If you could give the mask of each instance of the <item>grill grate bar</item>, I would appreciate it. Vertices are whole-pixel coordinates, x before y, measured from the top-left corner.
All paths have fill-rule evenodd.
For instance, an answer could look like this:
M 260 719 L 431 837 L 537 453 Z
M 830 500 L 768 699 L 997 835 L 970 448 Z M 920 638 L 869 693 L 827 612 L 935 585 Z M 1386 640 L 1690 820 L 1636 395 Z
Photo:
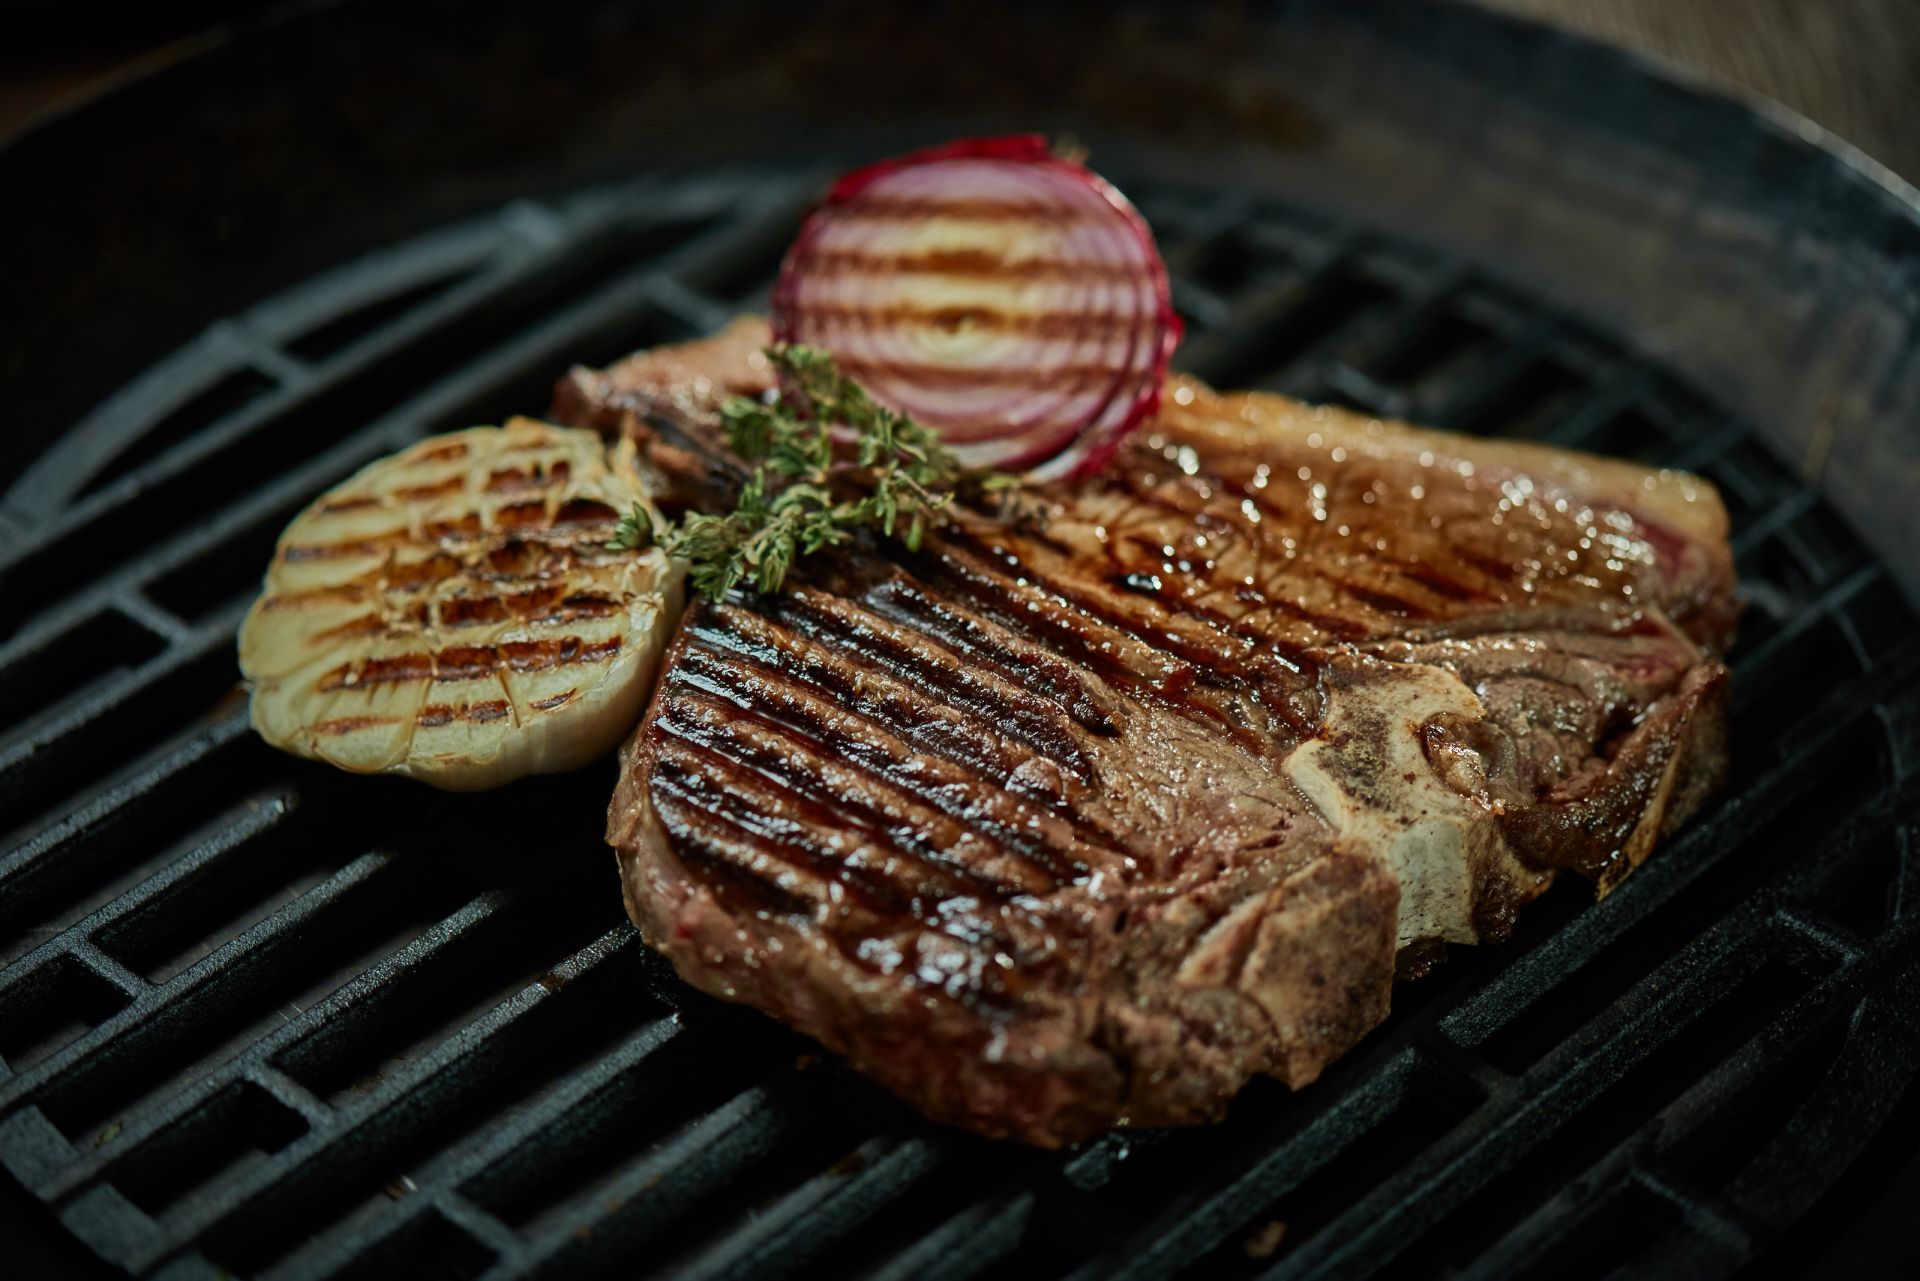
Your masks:
M 147 996 L 151 985 L 90 943 L 82 942 L 69 947 L 66 954 L 83 966 L 88 972 L 111 986 L 132 1000 Z
M 82 692 L 79 697 L 56 702 L 39 716 L 0 735 L 0 805 L 11 810 L 24 800 L 37 776 L 47 773 L 51 764 L 74 752 L 71 744 L 105 739 L 111 730 L 116 741 L 151 735 L 151 727 L 129 723 L 130 709 L 159 696 L 163 687 L 188 679 L 217 654 L 224 657 L 228 642 L 204 642 L 166 650 L 139 667 Z
M 1666 1221 L 1654 1223 L 1647 1246 L 1674 1275 L 1719 1275 L 1744 1254 L 1751 1241 L 1737 1225 L 1707 1209 L 1683 1191 L 1657 1179 L 1634 1171 L 1627 1186 L 1655 1199 L 1667 1210 Z M 1589 1243 L 1577 1241 L 1571 1247 L 1565 1232 L 1567 1219 L 1560 1217 L 1558 1234 L 1553 1229 L 1556 1211 L 1574 1211 L 1576 1202 L 1564 1193 L 1546 1203 L 1529 1222 L 1531 1232 L 1508 1239 L 1459 1274 L 1462 1280 L 1488 1281 L 1511 1276 L 1552 1274 L 1584 1263 L 1573 1251 Z M 1626 1195 L 1617 1184 L 1605 1195 L 1586 1199 L 1601 1214 Z
M 223 817 L 216 833 L 70 927 L 71 941 L 56 936 L 45 946 L 55 951 L 64 949 L 78 956 L 86 949 L 98 950 L 93 940 L 112 935 L 125 921 L 140 914 L 166 910 L 177 897 L 192 890 L 196 882 L 229 857 L 273 834 L 295 809 L 299 794 L 284 790 L 276 794 L 253 797 Z M 30 969 L 40 960 L 30 953 L 19 962 Z M 143 978 L 139 983 L 142 993 L 150 986 Z
M 305 1087 L 271 1063 L 253 1060 L 237 1073 L 238 1078 L 257 1086 L 265 1093 L 301 1116 L 311 1128 L 318 1130 L 331 1124 L 335 1114 L 334 1110 Z
M 446 1210 L 450 1197 L 459 1200 L 468 1217 L 488 1222 L 487 1243 L 497 1249 L 507 1240 L 518 1250 L 519 1237 L 460 1191 L 471 1181 L 565 1121 L 569 1112 L 583 1105 L 613 1077 L 640 1066 L 685 1032 L 678 1018 L 663 1017 L 644 1024 L 602 1057 L 562 1078 L 549 1092 L 499 1126 L 487 1128 L 408 1174 L 424 1195 L 394 1202 L 384 1214 L 346 1230 L 327 1233 L 265 1274 L 276 1280 L 330 1275 L 365 1249 L 365 1240 L 404 1231 L 418 1214 Z M 596 940 L 593 951 L 610 955 L 633 943 L 623 932 Z
M 1611 371 L 1608 377 L 1583 399 L 1577 408 L 1541 433 L 1542 443 L 1571 448 L 1590 447 L 1588 443 L 1598 438 L 1605 427 L 1636 406 L 1646 403 L 1658 394 L 1660 383 L 1648 371 L 1637 366 L 1625 365 Z M 1710 456 L 1697 459 L 1696 465 L 1703 465 L 1713 460 Z
M 1497 355 L 1470 380 L 1457 385 L 1446 398 L 1437 402 L 1422 415 L 1434 426 L 1446 430 L 1470 430 L 1486 419 L 1502 400 L 1512 395 L 1517 387 L 1541 362 L 1553 345 L 1557 335 L 1553 329 L 1528 328 L 1502 345 Z
M 1725 422 L 1700 433 L 1696 442 L 1683 448 L 1669 465 L 1680 470 L 1700 472 L 1727 453 L 1747 437 L 1746 429 L 1737 422 Z
M 1797 660 L 1796 650 L 1817 629 L 1837 618 L 1845 605 L 1883 577 L 1883 571 L 1878 566 L 1868 565 L 1829 588 L 1806 609 L 1800 610 L 1782 627 L 1764 640 L 1739 662 L 1736 673 L 1740 678 L 1734 692 L 1736 713 L 1750 706 L 1762 695 L 1773 691 L 1788 678 L 1802 670 L 1804 664 Z M 1893 661 L 1898 661 L 1902 652 L 1912 654 L 1909 648 L 1894 653 Z
M 1264 1155 L 1237 1177 L 1186 1214 L 1171 1221 L 1154 1223 L 1143 1232 L 1138 1252 L 1123 1261 L 1115 1277 L 1140 1278 L 1170 1275 L 1182 1260 L 1199 1257 L 1214 1248 L 1267 1204 L 1308 1180 L 1314 1172 L 1389 1117 L 1422 1059 L 1419 1051 L 1403 1051 L 1386 1068 L 1371 1073 L 1299 1129 L 1273 1136 Z
M 23 532 L 32 533 L 57 520 L 97 469 L 111 464 L 135 448 L 207 431 L 263 396 L 272 395 L 281 381 L 296 381 L 302 372 L 266 350 L 245 321 L 218 321 L 188 348 L 198 359 L 164 362 L 134 382 L 69 431 L 39 459 L 29 466 L 7 492 L 8 501 L 30 517 Z M 251 393 L 233 397 L 222 392 L 251 382 Z
M 70 813 L 35 834 L 0 858 L 0 894 L 11 912 L 28 912 L 86 875 L 101 859 L 100 847 L 128 834 L 114 825 L 117 820 L 123 823 L 147 813 L 194 771 L 207 769 L 242 740 L 247 730 L 245 717 L 233 716 L 190 734 L 161 750 L 123 781 L 111 782 L 76 802 Z M 65 927 L 55 927 L 48 934 L 55 939 L 65 932 Z
M 930 1178 L 944 1163 L 949 1145 L 944 1137 L 878 1138 L 860 1146 L 836 1167 L 808 1181 L 756 1216 L 746 1229 L 729 1235 L 717 1248 L 679 1271 L 682 1276 L 717 1281 L 790 1275 L 803 1268 L 818 1251 L 861 1227 L 914 1187 Z M 858 1162 L 858 1173 L 848 1174 L 843 1166 Z
M 518 1256 L 520 1243 L 511 1230 L 495 1218 L 456 1193 L 442 1193 L 433 1203 L 436 1210 L 492 1252 L 496 1258 L 512 1260 Z
M 1868 944 L 1850 930 L 1823 917 L 1813 910 L 1799 907 L 1782 908 L 1776 918 L 1778 924 L 1813 946 L 1849 962 L 1858 962 L 1866 953 Z
M 1683 1215 L 1685 1224 L 1694 1234 L 1694 1240 L 1679 1247 L 1689 1256 L 1697 1260 L 1704 1254 L 1718 1256 L 1726 1266 L 1751 1253 L 1755 1243 L 1752 1232 L 1713 1199 L 1685 1186 L 1671 1173 L 1636 1168 L 1632 1174 L 1637 1184 L 1674 1205 Z
M 1810 491 L 1796 490 L 1788 495 L 1764 516 L 1743 530 L 1736 530 L 1729 542 L 1737 560 L 1744 560 L 1765 543 L 1778 537 L 1788 524 L 1811 511 L 1818 503 L 1817 495 Z
M 196 641 L 195 628 L 172 612 L 153 601 L 143 589 L 125 592 L 115 603 L 130 618 L 178 649 L 192 644 Z M 200 630 L 224 636 L 231 633 L 231 626 L 222 625 L 227 620 L 216 620 L 212 626 L 205 626 Z
M 1357 242 L 1347 242 L 1326 249 L 1278 282 L 1258 288 L 1237 299 L 1227 308 L 1227 323 L 1191 336 L 1179 349 L 1175 363 L 1197 377 L 1217 385 L 1238 385 L 1248 373 L 1265 364 L 1275 349 L 1291 349 L 1311 339 L 1311 327 L 1346 297 L 1346 284 Z
M 1763 1225 L 1803 1213 L 1839 1178 L 1912 1087 L 1917 1076 L 1915 1052 L 1920 1046 L 1910 1023 L 1891 1015 L 1895 1007 L 1889 992 L 1911 997 L 1918 994 L 1910 952 L 1892 984 L 1862 1001 L 1855 1020 L 1856 1028 L 1821 1087 L 1788 1121 L 1784 1131 L 1730 1184 L 1725 1196 L 1745 1223 Z
M 957 1281 L 979 1275 L 1008 1257 L 1019 1247 L 1021 1233 L 1035 1210 L 1036 1196 L 1029 1190 L 1010 1194 L 997 1194 L 970 1206 L 927 1235 L 874 1274 L 873 1281 Z
M 1393 385 L 1414 366 L 1420 353 L 1453 318 L 1461 300 L 1477 282 L 1474 273 L 1457 264 L 1445 264 L 1407 290 L 1399 307 L 1383 309 L 1376 326 L 1345 347 L 1341 361 L 1384 385 Z
M 677 1218 L 721 1190 L 741 1172 L 773 1152 L 783 1140 L 801 1130 L 801 1119 L 780 1105 L 780 1090 L 774 1082 L 741 1093 L 596 1189 L 596 1202 L 575 1206 L 532 1225 L 526 1257 L 531 1270 L 569 1276 L 609 1261 L 614 1250 L 628 1251 L 652 1240 Z

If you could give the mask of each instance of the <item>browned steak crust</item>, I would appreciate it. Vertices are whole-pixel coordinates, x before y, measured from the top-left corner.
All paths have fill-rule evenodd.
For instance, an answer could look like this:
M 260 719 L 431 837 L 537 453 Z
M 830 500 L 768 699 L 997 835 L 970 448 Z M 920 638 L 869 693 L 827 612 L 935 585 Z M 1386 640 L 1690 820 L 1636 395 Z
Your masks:
M 1466 440 L 1175 380 L 1163 412 L 1098 479 L 1035 491 L 1049 515 L 1038 529 L 963 515 L 914 554 L 872 543 L 807 568 L 783 593 L 689 610 L 644 724 L 627 745 L 609 823 L 633 920 L 693 984 L 762 1009 L 813 1035 L 937 1119 L 1052 1146 L 1119 1124 L 1181 1124 L 1215 1116 L 1254 1072 L 1306 1084 L 1386 1014 L 1397 948 L 1422 940 L 1496 940 L 1561 868 L 1613 885 L 1699 804 L 1724 767 L 1724 649 L 1737 611 L 1722 508 L 1704 481 L 1533 447 Z M 690 501 L 725 493 L 728 468 L 711 453 L 714 406 L 728 391 L 764 388 L 760 328 L 748 321 L 713 339 L 567 380 L 559 416 L 634 433 L 657 470 Z

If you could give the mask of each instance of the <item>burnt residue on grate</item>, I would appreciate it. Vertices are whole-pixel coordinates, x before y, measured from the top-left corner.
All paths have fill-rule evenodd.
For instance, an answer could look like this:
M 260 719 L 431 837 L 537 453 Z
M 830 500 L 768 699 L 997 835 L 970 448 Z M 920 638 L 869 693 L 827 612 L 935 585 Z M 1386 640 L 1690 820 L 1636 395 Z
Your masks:
M 1808 1217 L 1832 1223 L 1840 1190 L 1911 1145 L 1919 1001 L 1920 621 L 1842 524 L 1733 421 L 1621 347 L 1458 263 L 1332 218 L 1216 192 L 1132 187 L 1163 241 L 1190 334 L 1179 363 L 1210 380 L 1702 471 L 1726 494 L 1749 609 L 1736 655 L 1735 772 L 1722 798 L 1602 906 L 1566 885 L 1534 907 L 1508 946 L 1459 951 L 1429 978 L 1400 987 L 1390 1022 L 1303 1094 L 1258 1084 L 1219 1127 L 1117 1136 L 1050 1156 L 933 1129 L 778 1026 L 692 995 L 632 937 L 598 833 L 611 767 L 459 799 L 336 774 L 271 753 L 246 731 L 231 634 L 284 519 L 352 468 L 417 436 L 539 407 L 565 365 L 696 334 L 760 302 L 815 175 L 652 184 L 508 210 L 358 263 L 222 323 L 106 406 L 81 448 L 38 464 L 65 505 L 0 553 L 0 832 L 0 1160 L 96 1253 L 135 1274 L 187 1277 L 830 1275 L 1597 1275 L 1613 1268 L 1731 1270 Z

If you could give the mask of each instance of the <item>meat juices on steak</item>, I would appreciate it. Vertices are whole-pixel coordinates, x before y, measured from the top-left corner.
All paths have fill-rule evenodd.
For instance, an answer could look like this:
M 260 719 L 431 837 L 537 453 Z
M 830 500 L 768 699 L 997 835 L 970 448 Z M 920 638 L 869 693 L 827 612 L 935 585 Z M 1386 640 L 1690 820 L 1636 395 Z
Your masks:
M 1562 868 L 1614 886 L 1716 785 L 1724 765 L 1725 650 L 1737 612 L 1724 509 L 1705 481 L 1545 448 L 1461 438 L 1173 379 L 1163 411 L 1097 479 L 1044 487 L 1045 525 L 1013 528 L 965 513 L 913 554 L 875 542 L 803 566 L 780 594 L 692 606 L 669 653 L 646 720 L 626 746 L 609 820 L 629 910 L 644 937 L 700 989 L 763 1009 L 818 1039 L 936 1119 L 1047 1146 L 1115 1126 L 1189 1123 L 1216 1116 L 1255 1072 L 1304 1086 L 1386 1015 L 1398 949 L 1414 943 L 1495 941 Z M 763 326 L 749 320 L 710 339 L 570 376 L 558 394 L 561 420 L 626 430 L 689 497 L 726 481 L 706 461 L 721 398 L 767 387 Z

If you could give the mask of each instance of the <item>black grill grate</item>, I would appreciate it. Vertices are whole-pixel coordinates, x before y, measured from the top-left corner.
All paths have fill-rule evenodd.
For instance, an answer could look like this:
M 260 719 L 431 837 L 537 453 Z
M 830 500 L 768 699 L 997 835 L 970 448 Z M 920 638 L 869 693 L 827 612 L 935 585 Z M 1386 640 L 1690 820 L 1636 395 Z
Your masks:
M 895 1278 L 1025 1272 L 1084 1275 L 1597 1275 L 1619 1266 L 1731 1270 L 1807 1215 L 1834 1215 L 1851 1177 L 1920 1135 L 1908 1087 L 1919 1058 L 1920 647 L 1914 614 L 1835 516 L 1721 412 L 1621 348 L 1455 262 L 1334 219 L 1203 190 L 1139 190 L 1168 255 L 1191 332 L 1181 363 L 1220 384 L 1264 387 L 1459 429 L 1528 437 L 1704 471 L 1727 495 L 1750 609 L 1736 659 L 1736 773 L 1721 802 L 1598 909 L 1568 884 L 1534 907 L 1509 946 L 1459 953 L 1431 978 L 1399 989 L 1390 1023 L 1302 1096 L 1257 1084 L 1218 1128 L 1118 1136 L 1057 1156 L 937 1132 L 776 1026 L 687 993 L 625 926 L 599 832 L 611 767 L 462 799 L 338 775 L 272 754 L 248 734 L 232 656 L 233 630 L 286 518 L 345 472 L 420 435 L 539 407 L 563 367 L 698 333 L 759 302 L 816 176 L 717 175 L 526 205 L 395 248 L 223 322 L 107 403 L 29 471 L 0 510 L 20 530 L 0 560 L 0 832 L 0 1160 L 97 1254 L 134 1272 L 168 1276 L 774 1275 L 807 1269 Z

